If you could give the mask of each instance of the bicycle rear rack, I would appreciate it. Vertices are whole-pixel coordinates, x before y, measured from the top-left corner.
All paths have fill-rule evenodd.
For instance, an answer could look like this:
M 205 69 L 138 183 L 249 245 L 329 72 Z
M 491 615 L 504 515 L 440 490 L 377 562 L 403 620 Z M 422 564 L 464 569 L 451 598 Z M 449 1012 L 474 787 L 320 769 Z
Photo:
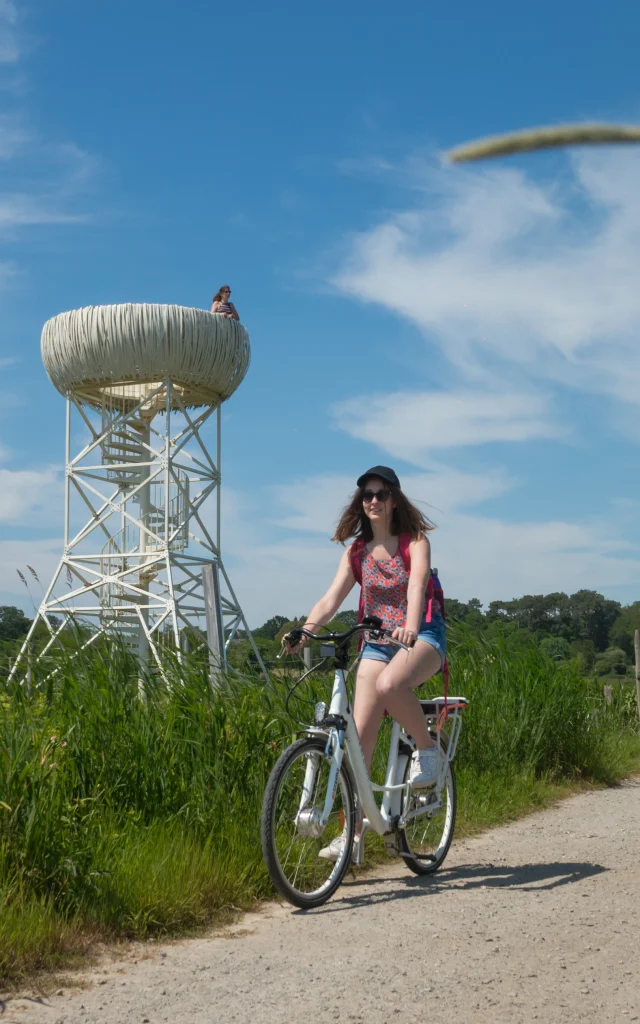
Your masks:
M 464 697 L 436 697 L 428 700 L 420 700 L 423 712 L 430 723 L 436 728 L 437 742 L 442 761 L 448 763 L 452 763 L 456 752 L 462 724 L 461 711 L 468 707 L 469 701 Z M 450 724 L 447 733 L 447 747 L 444 751 L 441 742 L 441 730 L 445 717 L 445 713 Z

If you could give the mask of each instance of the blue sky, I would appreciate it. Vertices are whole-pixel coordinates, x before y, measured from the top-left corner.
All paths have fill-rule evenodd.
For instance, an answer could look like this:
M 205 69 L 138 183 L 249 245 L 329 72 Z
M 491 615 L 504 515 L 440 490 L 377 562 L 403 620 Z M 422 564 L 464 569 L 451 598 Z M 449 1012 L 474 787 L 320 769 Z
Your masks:
M 637 542 L 640 367 L 640 152 L 628 147 L 553 153 L 454 169 L 442 159 L 447 148 L 481 135 L 539 124 L 598 119 L 640 122 L 636 45 L 640 13 L 632 2 L 507 4 L 246 3 L 146 0 L 0 0 L 0 602 L 28 606 L 15 570 L 30 562 L 46 580 L 61 551 L 64 405 L 40 365 L 39 336 L 44 320 L 68 308 L 110 302 L 151 301 L 208 307 L 213 291 L 227 279 L 253 345 L 248 378 L 224 409 L 225 558 L 252 625 L 274 613 L 301 614 L 329 582 L 339 552 L 327 541 L 337 514 L 361 469 L 380 461 L 394 464 L 409 494 L 427 503 L 438 528 L 432 548 L 447 591 L 460 598 L 510 598 L 526 592 L 594 588 L 625 602 L 639 599 Z

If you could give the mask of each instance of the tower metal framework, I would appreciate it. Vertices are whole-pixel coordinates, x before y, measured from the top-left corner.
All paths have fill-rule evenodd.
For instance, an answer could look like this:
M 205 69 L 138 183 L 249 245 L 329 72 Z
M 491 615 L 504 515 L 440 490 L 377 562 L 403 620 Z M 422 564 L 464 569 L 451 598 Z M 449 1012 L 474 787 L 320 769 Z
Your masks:
M 180 653 L 193 630 L 205 634 L 221 668 L 225 668 L 228 647 L 241 628 L 251 641 L 257 661 L 267 674 L 221 557 L 221 405 L 243 380 L 250 359 L 247 331 L 235 321 L 202 311 L 179 307 L 130 304 L 126 306 L 91 307 L 54 317 L 43 329 L 42 354 L 50 378 L 67 398 L 64 551 L 12 673 L 19 672 L 38 622 L 45 623 L 49 636 L 38 656 L 42 657 L 55 646 L 70 622 L 84 624 L 82 646 L 88 646 L 104 635 L 116 632 L 144 663 L 152 659 L 162 673 L 161 647 L 168 642 Z M 214 455 L 203 427 L 215 425 Z M 79 451 L 72 453 L 77 424 L 81 429 Z M 202 577 L 212 582 L 208 593 Z

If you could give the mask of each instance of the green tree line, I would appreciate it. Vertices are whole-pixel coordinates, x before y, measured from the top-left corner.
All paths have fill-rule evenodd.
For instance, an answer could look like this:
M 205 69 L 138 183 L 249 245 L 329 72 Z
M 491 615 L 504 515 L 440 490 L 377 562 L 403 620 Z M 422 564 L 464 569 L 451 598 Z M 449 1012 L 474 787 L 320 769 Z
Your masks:
M 533 635 L 545 653 L 558 660 L 578 659 L 583 670 L 601 675 L 625 675 L 633 661 L 634 631 L 640 628 L 640 600 L 625 606 L 594 591 L 583 589 L 571 595 L 561 592 L 544 595 L 528 595 L 509 601 L 492 601 L 486 609 L 478 599 L 462 602 L 450 597 L 446 602 L 448 620 L 461 622 L 484 633 L 524 631 L 525 636 Z M 304 616 L 275 615 L 251 632 L 261 653 L 267 661 L 275 661 L 283 634 L 304 620 Z M 20 609 L 12 606 L 0 606 L 0 641 L 19 641 L 28 631 L 31 621 Z M 248 638 L 241 633 L 233 646 L 232 661 L 238 666 L 255 661 Z M 329 628 L 346 629 L 356 622 L 356 611 L 348 610 L 337 613 Z
M 479 599 L 472 599 L 466 603 L 453 598 L 446 598 L 447 621 L 460 622 L 485 634 L 523 631 L 523 640 L 532 634 L 545 653 L 559 661 L 577 659 L 584 672 L 595 672 L 598 676 L 625 675 L 633 661 L 634 630 L 640 628 L 640 600 L 626 606 L 595 591 L 583 589 L 571 595 L 560 592 L 543 595 L 528 595 L 509 601 L 494 600 L 485 609 Z M 280 639 L 288 629 L 304 620 L 302 616 L 292 618 L 277 614 L 252 632 L 257 644 L 266 659 L 275 658 L 280 646 Z M 355 611 L 345 611 L 337 614 L 330 627 L 347 628 L 356 622 Z

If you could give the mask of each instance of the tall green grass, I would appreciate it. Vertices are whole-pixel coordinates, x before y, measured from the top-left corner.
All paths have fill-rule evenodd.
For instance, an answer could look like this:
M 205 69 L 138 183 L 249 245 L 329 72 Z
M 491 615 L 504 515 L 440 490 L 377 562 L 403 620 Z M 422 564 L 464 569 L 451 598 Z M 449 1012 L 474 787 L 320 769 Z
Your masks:
M 272 764 L 297 730 L 283 706 L 284 686 L 234 674 L 218 692 L 211 689 L 204 666 L 194 659 L 182 666 L 168 658 L 169 686 L 150 675 L 140 691 L 138 667 L 123 649 L 89 649 L 73 659 L 61 654 L 58 674 L 36 682 L 34 697 L 20 687 L 0 688 L 0 978 L 41 963 L 50 963 L 94 934 L 130 935 L 171 934 L 214 920 L 271 892 L 260 851 L 259 824 L 262 796 Z M 463 832 L 509 817 L 542 802 L 550 781 L 581 778 L 606 783 L 630 771 L 639 750 L 634 713 L 621 698 L 606 708 L 598 685 L 582 679 L 576 665 L 554 663 L 539 652 L 533 642 L 506 636 L 487 641 L 455 627 L 450 634 L 453 688 L 470 698 L 458 754 Z M 328 694 L 331 678 L 317 676 L 306 693 L 311 702 Z M 375 772 L 382 771 L 382 751 Z

